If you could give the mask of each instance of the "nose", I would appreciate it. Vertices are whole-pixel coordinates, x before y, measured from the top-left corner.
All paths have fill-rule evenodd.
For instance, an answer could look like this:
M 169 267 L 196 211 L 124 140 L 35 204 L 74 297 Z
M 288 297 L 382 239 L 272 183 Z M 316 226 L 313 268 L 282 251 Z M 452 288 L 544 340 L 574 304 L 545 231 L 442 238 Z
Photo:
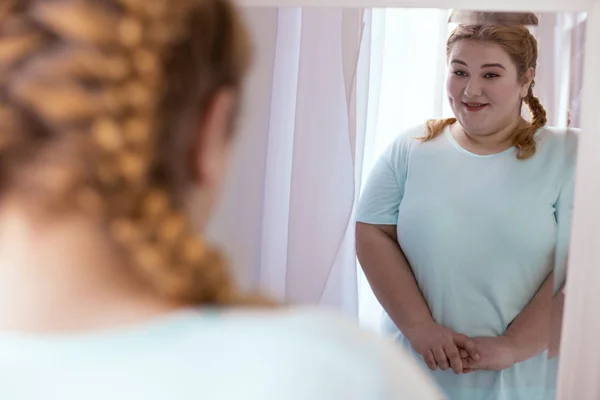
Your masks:
M 469 79 L 469 80 L 465 89 L 464 93 L 467 98 L 474 98 L 478 97 L 482 95 L 482 87 L 477 81 L 477 79 Z

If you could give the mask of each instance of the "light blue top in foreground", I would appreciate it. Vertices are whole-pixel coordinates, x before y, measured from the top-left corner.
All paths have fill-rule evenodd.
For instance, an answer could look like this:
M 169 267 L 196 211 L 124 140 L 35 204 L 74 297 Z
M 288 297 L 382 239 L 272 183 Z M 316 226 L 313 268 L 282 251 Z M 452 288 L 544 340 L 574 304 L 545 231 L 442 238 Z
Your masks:
M 527 160 L 517 160 L 514 148 L 492 155 L 482 156 L 468 152 L 455 141 L 448 127 L 440 136 L 426 142 L 417 139 L 426 133 L 423 125 L 399 135 L 375 165 L 362 194 L 357 220 L 364 223 L 397 225 L 398 241 L 412 268 L 419 286 L 436 321 L 458 332 L 473 336 L 497 336 L 503 334 L 512 320 L 522 311 L 556 264 L 559 281 L 564 278 L 570 230 L 577 131 L 545 127 L 536 133 L 537 153 Z M 552 397 L 556 361 L 547 361 L 546 353 L 501 372 L 482 371 L 459 376 L 450 371 L 436 371 L 433 375 L 440 386 L 455 400 L 534 400 Z M 384 318 L 385 331 L 394 335 L 409 348 L 409 346 L 386 314 Z
M 0 332 L 0 399 L 7 400 L 300 400 L 441 400 L 429 378 L 410 357 L 400 352 L 393 343 L 360 331 L 354 324 L 338 317 L 313 310 L 267 312 L 251 311 L 205 312 L 187 310 L 137 326 L 101 332 L 57 336 L 53 337 Z

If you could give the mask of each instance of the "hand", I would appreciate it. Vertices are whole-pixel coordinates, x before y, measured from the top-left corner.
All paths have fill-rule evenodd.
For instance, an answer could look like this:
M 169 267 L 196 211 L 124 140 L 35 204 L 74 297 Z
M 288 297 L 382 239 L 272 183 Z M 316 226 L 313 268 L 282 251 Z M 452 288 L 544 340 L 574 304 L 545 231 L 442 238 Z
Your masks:
M 455 333 L 451 329 L 433 322 L 428 322 L 407 330 L 403 333 L 415 351 L 422 356 L 426 364 L 434 372 L 438 366 L 443 370 L 451 368 L 458 374 L 462 373 L 465 366 L 460 352 L 461 348 L 470 360 L 479 360 L 479 356 L 474 342 L 465 335 Z
M 471 357 L 467 351 L 462 350 L 460 353 L 464 365 L 463 373 L 469 373 L 475 370 L 501 370 L 509 368 L 515 364 L 515 345 L 509 337 L 505 336 L 499 336 L 497 337 L 477 337 L 472 339 L 475 344 L 476 350 L 480 357 L 478 360 Z

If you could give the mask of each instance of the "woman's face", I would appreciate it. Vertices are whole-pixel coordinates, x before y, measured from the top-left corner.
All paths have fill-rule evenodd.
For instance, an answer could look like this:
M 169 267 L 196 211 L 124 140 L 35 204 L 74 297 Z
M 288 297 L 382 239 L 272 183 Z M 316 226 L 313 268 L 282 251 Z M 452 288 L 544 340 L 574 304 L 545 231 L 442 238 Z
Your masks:
M 497 44 L 468 40 L 461 40 L 453 45 L 449 57 L 449 74 L 447 80 L 447 88 L 450 104 L 456 118 L 466 132 L 472 135 L 484 136 L 493 134 L 500 131 L 516 121 L 520 116 L 521 101 L 527 94 L 533 75 L 533 69 L 527 72 L 524 77 L 519 77 L 517 69 L 507 52 Z

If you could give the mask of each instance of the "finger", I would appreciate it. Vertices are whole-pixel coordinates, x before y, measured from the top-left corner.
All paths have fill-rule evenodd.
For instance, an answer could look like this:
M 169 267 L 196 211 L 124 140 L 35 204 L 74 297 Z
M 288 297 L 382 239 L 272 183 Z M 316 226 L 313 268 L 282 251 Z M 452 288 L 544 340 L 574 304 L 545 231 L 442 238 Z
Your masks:
M 464 359 L 463 360 L 463 367 L 466 368 L 472 368 L 472 366 L 475 362 L 475 360 L 471 357 L 470 356 Z
M 475 369 L 471 368 L 464 368 L 463 370 L 463 374 L 466 374 L 471 373 L 475 371 Z
M 477 369 L 481 369 L 481 362 L 477 360 L 475 360 L 471 357 L 467 358 L 468 359 L 463 360 L 463 369 L 471 369 L 475 370 Z
M 425 362 L 429 368 L 430 370 L 434 371 L 436 370 L 438 366 L 434 356 L 432 352 L 429 350 L 423 357 Z
M 465 359 L 469 357 L 470 357 L 470 355 L 466 350 L 462 349 L 460 349 L 459 352 L 461 359 Z
M 449 361 L 450 365 L 454 372 L 458 374 L 462 373 L 463 368 L 463 364 L 458 348 L 452 342 L 445 346 L 444 349 L 447 357 Z
M 447 358 L 446 354 L 443 348 L 442 347 L 438 347 L 438 348 L 433 349 L 433 354 L 438 365 L 440 369 L 445 370 L 449 369 L 449 362 Z
M 471 356 L 472 357 L 477 360 L 479 359 L 479 355 L 477 351 L 475 342 L 471 339 L 465 335 L 461 334 L 457 334 L 455 335 L 454 336 L 454 342 L 460 347 L 464 348 Z

